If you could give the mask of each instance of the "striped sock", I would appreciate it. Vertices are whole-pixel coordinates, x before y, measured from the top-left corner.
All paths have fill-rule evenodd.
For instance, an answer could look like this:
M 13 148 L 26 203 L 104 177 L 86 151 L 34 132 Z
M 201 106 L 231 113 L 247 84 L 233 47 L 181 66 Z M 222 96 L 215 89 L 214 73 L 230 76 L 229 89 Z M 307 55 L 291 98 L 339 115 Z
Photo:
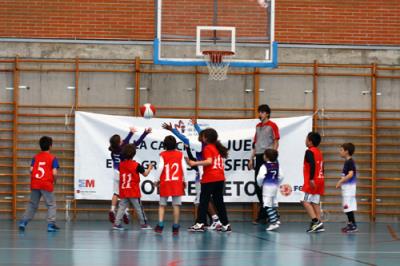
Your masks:
M 267 209 L 267 213 L 269 218 L 269 222 L 273 224 L 277 222 L 278 220 L 277 212 L 275 208 L 269 207 Z

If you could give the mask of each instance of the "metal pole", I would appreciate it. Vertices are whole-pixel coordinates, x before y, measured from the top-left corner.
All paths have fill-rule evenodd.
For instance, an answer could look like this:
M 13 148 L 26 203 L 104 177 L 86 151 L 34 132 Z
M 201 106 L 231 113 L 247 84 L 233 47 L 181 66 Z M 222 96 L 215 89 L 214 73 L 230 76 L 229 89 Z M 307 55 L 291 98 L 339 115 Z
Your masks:
M 376 143 L 377 113 L 376 114 L 377 107 L 377 99 L 376 76 L 377 72 L 376 68 L 377 68 L 374 62 L 371 69 L 371 111 L 372 143 L 372 149 L 371 172 L 371 182 L 372 180 L 371 189 L 372 189 L 371 194 L 371 214 L 370 218 L 372 222 L 376 220 L 376 147 Z
M 13 133 L 12 144 L 13 142 L 12 151 L 13 164 L 12 183 L 12 217 L 14 220 L 17 219 L 17 171 L 18 173 L 17 164 L 18 157 L 17 153 L 18 121 L 18 114 L 19 92 L 19 58 L 17 55 L 14 62 L 13 77 L 13 116 Z
M 135 116 L 138 116 L 139 114 L 140 96 L 140 57 L 136 57 L 135 60 L 135 87 L 134 104 L 134 108 Z
M 317 114 L 318 108 L 318 61 L 316 60 L 314 60 L 313 71 L 313 115 L 314 113 L 313 120 L 313 131 L 316 131 L 318 127 L 318 112 Z

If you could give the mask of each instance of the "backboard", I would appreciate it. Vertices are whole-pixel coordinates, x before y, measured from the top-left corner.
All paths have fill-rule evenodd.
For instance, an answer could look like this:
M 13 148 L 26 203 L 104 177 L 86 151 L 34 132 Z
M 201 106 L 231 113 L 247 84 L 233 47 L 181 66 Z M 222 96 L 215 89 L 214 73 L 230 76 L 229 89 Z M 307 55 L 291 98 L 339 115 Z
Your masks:
M 202 51 L 211 50 L 231 51 L 235 55 L 226 59 L 232 67 L 277 67 L 277 53 L 278 46 L 274 39 L 275 13 L 275 0 L 266 0 L 267 7 L 261 7 L 256 0 L 203 0 L 199 1 L 193 0 L 157 0 L 156 31 L 156 37 L 154 41 L 154 63 L 162 65 L 185 66 L 205 66 L 207 65 Z

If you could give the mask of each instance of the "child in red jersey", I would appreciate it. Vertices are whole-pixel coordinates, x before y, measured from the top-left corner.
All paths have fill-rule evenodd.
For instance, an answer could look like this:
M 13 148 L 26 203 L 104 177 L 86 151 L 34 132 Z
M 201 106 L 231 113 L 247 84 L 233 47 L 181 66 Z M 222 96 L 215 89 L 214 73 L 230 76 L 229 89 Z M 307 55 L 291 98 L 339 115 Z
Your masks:
M 136 153 L 136 146 L 133 144 L 126 144 L 122 149 L 121 156 L 123 159 L 120 164 L 119 169 L 120 174 L 119 187 L 120 206 L 118 210 L 115 222 L 112 229 L 119 230 L 124 230 L 121 224 L 121 221 L 126 209 L 129 205 L 131 203 L 135 209 L 141 225 L 141 229 L 151 229 L 147 222 L 147 218 L 145 214 L 140 200 L 141 196 L 140 185 L 140 174 L 146 177 L 150 172 L 153 167 L 150 163 L 147 170 L 136 161 L 132 160 Z
M 218 226 L 217 231 L 230 232 L 231 228 L 227 217 L 225 205 L 223 197 L 225 181 L 224 168 L 224 162 L 223 158 L 227 158 L 228 154 L 228 149 L 219 142 L 217 133 L 213 128 L 208 128 L 202 131 L 202 135 L 205 146 L 203 150 L 203 160 L 195 161 L 188 161 L 188 163 L 191 167 L 196 166 L 203 166 L 203 173 L 201 181 L 201 187 L 200 202 L 198 210 L 198 217 L 196 223 L 187 230 L 191 231 L 200 232 L 205 232 L 205 226 L 209 201 L 212 195 L 215 206 L 222 225 Z
M 33 157 L 30 168 L 31 176 L 31 192 L 30 201 L 26 210 L 22 218 L 19 223 L 19 230 L 24 231 L 28 223 L 34 216 L 37 210 L 42 195 L 48 208 L 47 219 L 48 223 L 47 232 L 54 232 L 60 229 L 55 223 L 56 219 L 56 203 L 55 196 L 53 192 L 56 181 L 57 170 L 59 167 L 58 159 L 53 155 L 49 153 L 52 146 L 52 137 L 44 136 L 40 139 L 39 143 L 41 151 Z
M 158 169 L 156 185 L 159 186 L 160 197 L 159 216 L 159 222 L 155 229 L 156 233 L 162 233 L 164 225 L 164 220 L 165 208 L 169 197 L 172 197 L 173 215 L 174 223 L 172 229 L 173 234 L 176 235 L 179 233 L 179 222 L 181 198 L 184 195 L 186 170 L 187 166 L 182 152 L 176 150 L 177 145 L 175 137 L 170 135 L 164 138 L 164 148 L 166 151 L 160 153 L 160 160 Z
M 307 232 L 321 232 L 325 231 L 321 218 L 320 200 L 320 196 L 324 194 L 324 172 L 323 159 L 321 151 L 317 148 L 321 141 L 321 137 L 319 133 L 315 132 L 310 132 L 307 136 L 306 141 L 306 145 L 308 148 L 305 153 L 303 173 L 304 175 L 304 183 L 302 190 L 305 194 L 302 202 L 308 214 L 312 220 L 310 226 Z

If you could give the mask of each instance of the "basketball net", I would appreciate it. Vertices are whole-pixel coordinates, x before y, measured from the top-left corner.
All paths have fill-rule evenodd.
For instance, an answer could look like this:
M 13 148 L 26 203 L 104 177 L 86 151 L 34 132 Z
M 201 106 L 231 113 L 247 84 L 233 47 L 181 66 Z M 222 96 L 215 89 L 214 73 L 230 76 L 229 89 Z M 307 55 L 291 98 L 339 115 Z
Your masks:
M 228 73 L 230 63 L 228 61 L 224 61 L 224 58 L 233 56 L 235 52 L 229 51 L 207 50 L 209 51 L 203 51 L 203 53 L 209 72 L 209 80 L 214 80 L 219 81 L 226 80 L 227 78 L 227 71 Z

